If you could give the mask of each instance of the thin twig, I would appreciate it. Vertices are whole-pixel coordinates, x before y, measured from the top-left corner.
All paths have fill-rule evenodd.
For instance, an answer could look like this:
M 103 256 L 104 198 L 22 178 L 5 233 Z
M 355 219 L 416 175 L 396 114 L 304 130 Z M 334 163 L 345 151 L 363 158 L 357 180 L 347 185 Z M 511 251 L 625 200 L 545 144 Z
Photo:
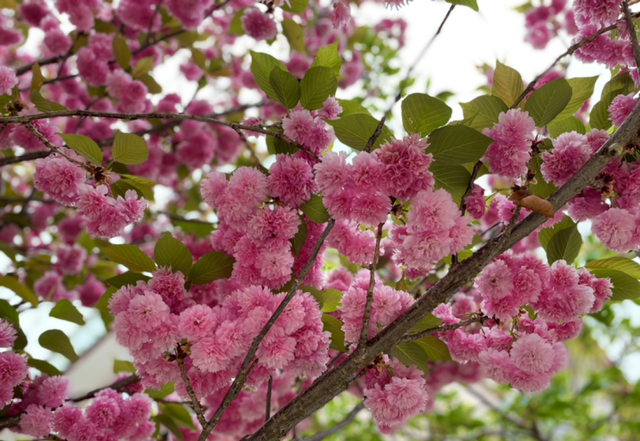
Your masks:
M 265 422 L 268 421 L 271 415 L 271 398 L 272 394 L 273 376 L 270 376 L 268 382 L 268 386 L 266 400 L 265 421 Z
M 384 223 L 380 223 L 378 226 L 373 260 L 370 267 L 370 280 L 366 300 L 363 319 L 363 325 L 358 345 L 358 347 L 365 347 L 368 338 L 369 324 L 373 299 L 373 293 L 375 285 L 375 277 L 378 261 L 380 249 L 380 245 Z
M 133 114 L 114 112 L 100 112 L 85 110 L 65 110 L 59 111 L 18 116 L 0 117 L 0 124 L 7 123 L 20 123 L 24 124 L 36 120 L 60 117 L 80 116 L 106 118 L 125 120 L 129 121 L 136 120 L 161 119 L 192 120 L 217 125 L 221 125 L 229 127 L 235 130 L 247 130 L 264 134 L 270 136 L 304 151 L 318 161 L 321 159 L 306 147 L 297 142 L 292 140 L 283 134 L 268 130 L 260 126 L 253 126 L 223 121 L 210 117 L 198 115 L 192 115 L 172 113 L 137 113 Z
M 131 375 L 108 386 L 96 389 L 82 396 L 75 398 L 66 400 L 72 402 L 80 402 L 89 399 L 93 398 L 99 392 L 106 389 L 113 389 L 117 391 L 120 391 L 125 389 L 129 386 L 141 380 L 139 376 L 135 375 Z
M 438 326 L 440 327 L 430 328 L 425 330 L 414 334 L 410 334 L 400 339 L 399 343 L 407 343 L 419 340 L 424 337 L 435 333 L 444 332 L 453 330 L 470 325 L 474 323 L 481 323 L 488 318 L 483 315 L 477 315 L 467 320 L 453 324 Z
M 408 80 L 412 72 L 438 36 L 441 32 L 444 26 L 456 5 L 452 4 L 449 9 L 438 28 L 436 32 L 423 48 L 407 71 L 404 79 L 400 82 L 400 86 L 397 94 L 395 97 L 393 102 L 383 116 L 380 121 L 374 133 L 369 139 L 365 148 L 365 152 L 370 152 L 372 149 L 375 143 L 382 133 L 386 119 L 388 118 L 395 104 L 401 99 L 404 86 Z
M 357 415 L 364 407 L 364 402 L 361 402 L 351 410 L 351 412 L 346 416 L 344 420 L 327 430 L 308 437 L 298 439 L 301 441 L 320 441 L 330 436 L 339 431 L 345 427 L 354 420 Z
M 151 19 L 148 27 L 145 45 L 147 45 L 150 43 L 153 29 L 153 25 L 156 18 L 159 12 L 163 2 L 163 0 L 159 0 L 156 6 L 155 7 L 154 13 Z
M 538 81 L 566 56 L 571 55 L 587 43 L 593 41 L 603 34 L 617 28 L 618 23 L 623 20 L 618 20 L 616 23 L 607 27 L 600 29 L 592 35 L 583 39 L 580 41 L 572 45 L 563 53 L 557 57 L 549 67 L 531 81 L 527 87 L 517 99 L 511 107 L 512 110 L 517 107 L 528 94 L 534 90 L 534 88 Z M 637 18 L 640 14 L 640 13 L 636 13 L 631 16 Z
M 83 168 L 88 171 L 91 171 L 90 167 L 89 167 L 84 163 L 74 159 L 70 157 L 61 151 L 58 147 L 54 145 L 45 137 L 29 122 L 24 124 L 27 129 L 35 136 L 47 147 L 53 152 L 60 155 L 65 158 L 69 161 Z
M 329 233 L 335 225 L 335 221 L 332 217 L 328 222 L 323 232 L 318 239 L 308 261 L 295 279 L 289 291 L 267 323 L 258 335 L 253 341 L 234 381 L 215 413 L 204 427 L 197 441 L 205 441 L 210 433 L 220 420 L 226 409 L 237 396 L 240 392 L 249 375 L 250 371 L 249 365 L 254 358 L 260 344 L 264 338 L 286 307 L 296 294 L 298 288 L 306 277 L 322 247 L 325 240 Z M 257 364 L 253 362 L 253 367 Z
M 207 422 L 203 412 L 199 401 L 194 391 L 190 380 L 188 376 L 184 362 L 184 357 L 186 356 L 178 344 L 178 346 L 175 351 L 176 359 L 186 391 L 190 398 L 194 411 L 196 414 L 197 418 L 203 428 Z

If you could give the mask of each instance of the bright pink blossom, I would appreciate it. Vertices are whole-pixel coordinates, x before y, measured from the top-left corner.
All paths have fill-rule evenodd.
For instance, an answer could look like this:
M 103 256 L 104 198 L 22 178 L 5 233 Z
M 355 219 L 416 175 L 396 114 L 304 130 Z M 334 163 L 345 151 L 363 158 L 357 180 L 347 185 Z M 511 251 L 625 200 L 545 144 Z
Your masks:
M 638 101 L 634 96 L 636 94 L 632 93 L 628 95 L 617 95 L 613 100 L 611 104 L 608 109 L 609 114 L 609 118 L 615 126 L 620 126 L 624 121 L 631 113 L 634 108 L 635 108 Z
M 275 21 L 266 14 L 255 8 L 251 8 L 246 10 L 242 18 L 242 24 L 243 28 L 247 34 L 257 40 L 270 40 L 276 37 L 277 31 L 277 27 Z
M 0 319 L 0 348 L 9 348 L 13 346 L 13 344 L 17 337 L 17 332 L 12 324 L 4 320 Z
M 14 87 L 18 84 L 18 80 L 15 74 L 12 70 L 5 66 L 0 66 L 0 95 L 10 95 L 12 91 L 13 87 Z

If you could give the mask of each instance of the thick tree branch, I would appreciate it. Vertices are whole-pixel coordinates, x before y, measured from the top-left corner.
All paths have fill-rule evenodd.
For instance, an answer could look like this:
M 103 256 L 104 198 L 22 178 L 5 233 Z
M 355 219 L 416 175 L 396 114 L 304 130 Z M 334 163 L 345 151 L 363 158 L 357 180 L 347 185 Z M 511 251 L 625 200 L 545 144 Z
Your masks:
M 48 156 L 53 152 L 50 150 L 41 150 L 43 151 L 38 151 L 25 154 L 18 156 L 14 156 L 10 157 L 0 158 L 0 167 L 7 165 L 43 158 Z
M 305 438 L 300 438 L 299 441 L 320 441 L 334 434 L 341 430 L 354 420 L 357 415 L 364 407 L 364 402 L 361 402 L 346 416 L 344 420 L 327 430 Z
M 636 66 L 636 68 L 640 68 L 640 48 L 637 37 L 636 30 L 629 7 L 628 0 L 625 0 L 622 5 L 623 5 L 623 10 L 625 15 L 625 19 L 631 42 L 633 51 L 633 55 Z
M 367 290 L 367 294 L 363 318 L 363 325 L 358 345 L 358 347 L 365 346 L 367 341 L 371 311 L 373 300 L 373 293 L 375 285 L 375 275 L 379 257 L 380 245 L 384 223 L 380 223 L 378 226 L 374 254 L 372 263 L 370 267 L 370 282 Z
M 533 212 L 514 227 L 509 235 L 501 235 L 492 239 L 470 257 L 454 268 L 433 286 L 404 313 L 367 343 L 365 350 L 353 352 L 349 357 L 317 379 L 309 388 L 286 405 L 248 439 L 255 441 L 264 441 L 278 439 L 286 435 L 296 423 L 303 419 L 325 404 L 348 387 L 349 379 L 379 354 L 387 351 L 401 340 L 412 326 L 442 303 L 447 301 L 460 287 L 473 280 L 480 271 L 498 256 L 512 247 L 519 241 L 530 234 L 548 219 L 544 216 Z M 622 153 L 624 145 L 635 139 L 640 128 L 640 104 L 633 111 L 619 129 L 587 163 L 563 186 L 548 198 L 555 209 L 559 209 L 592 182 L 609 161 Z
M 197 441 L 205 441 L 210 433 L 220 420 L 223 414 L 227 408 L 240 392 L 250 373 L 249 365 L 253 360 L 260 344 L 268 332 L 289 303 L 297 293 L 297 289 L 306 277 L 322 247 L 323 243 L 335 224 L 335 220 L 332 218 L 328 222 L 323 232 L 318 239 L 308 261 L 295 279 L 287 294 L 260 333 L 253 341 L 235 379 L 220 405 L 215 413 L 204 427 Z
M 191 403 L 197 418 L 203 428 L 207 422 L 202 409 L 199 401 L 194 391 L 190 380 L 188 376 L 184 362 L 184 357 L 186 356 L 180 347 L 179 344 L 175 352 L 177 365 L 178 364 L 183 382 L 188 395 L 191 400 Z
M 45 119 L 57 117 L 71 117 L 76 116 L 105 118 L 125 120 L 172 119 L 177 121 L 192 120 L 217 125 L 221 125 L 229 127 L 237 131 L 242 130 L 247 130 L 267 135 L 284 142 L 304 151 L 318 161 L 321 159 L 306 147 L 282 134 L 268 130 L 260 126 L 250 126 L 236 123 L 221 121 L 211 117 L 205 116 L 170 113 L 142 113 L 136 114 L 101 112 L 77 109 L 79 110 L 68 110 L 18 116 L 0 117 L 0 124 L 25 124 L 35 120 Z

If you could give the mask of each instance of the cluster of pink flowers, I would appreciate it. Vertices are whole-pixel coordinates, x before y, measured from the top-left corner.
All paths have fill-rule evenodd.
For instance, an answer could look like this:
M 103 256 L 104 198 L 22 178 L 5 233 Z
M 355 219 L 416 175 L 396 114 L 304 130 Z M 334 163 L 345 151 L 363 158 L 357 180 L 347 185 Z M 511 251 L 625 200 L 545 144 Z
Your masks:
M 126 286 L 116 292 L 110 302 L 110 309 L 116 315 L 113 326 L 118 342 L 131 350 L 137 370 L 145 386 L 156 388 L 169 381 L 181 382 L 177 363 L 166 360 L 164 352 L 171 351 L 185 338 L 190 345 L 189 355 L 184 361 L 197 396 L 204 397 L 230 385 L 252 341 L 262 329 L 283 299 L 284 294 L 275 295 L 268 289 L 254 286 L 238 289 L 225 298 L 220 305 L 213 307 L 193 303 L 183 286 L 184 279 L 181 273 L 170 274 L 167 270 L 159 269 L 148 283 L 139 280 L 136 286 Z M 324 332 L 318 303 L 311 295 L 298 291 L 260 345 L 257 355 L 260 364 L 252 370 L 250 384 L 257 386 L 278 370 L 285 368 L 294 375 L 315 377 L 322 373 L 328 361 L 329 334 Z M 181 394 L 186 396 L 185 385 L 181 383 Z
M 385 357 L 385 365 L 367 371 L 364 378 L 364 387 L 363 392 L 366 398 L 365 405 L 371 412 L 381 433 L 391 433 L 404 425 L 408 419 L 427 410 L 428 398 L 426 379 L 423 373 L 414 366 L 407 367 L 395 360 L 390 361 Z
M 337 220 L 352 220 L 367 226 L 375 226 L 386 221 L 391 207 L 390 197 L 408 201 L 421 191 L 432 189 L 435 181 L 428 169 L 432 161 L 432 155 L 423 153 L 428 144 L 417 135 L 413 135 L 407 138 L 387 143 L 373 153 L 361 152 L 354 158 L 351 164 L 346 163 L 346 153 L 342 152 L 338 153 L 328 152 L 320 163 L 315 165 L 316 179 L 323 192 L 325 205 L 329 213 Z
M 482 133 L 494 140 L 485 153 L 483 160 L 489 162 L 489 170 L 493 173 L 510 178 L 517 178 L 524 175 L 528 169 L 526 165 L 530 158 L 531 142 L 533 138 L 532 133 L 535 129 L 535 123 L 528 113 L 517 109 L 512 109 L 499 115 L 499 121 L 490 129 L 484 129 Z
M 17 335 L 16 331 L 12 324 L 4 320 L 0 319 L 0 348 L 12 348 L 13 344 L 16 339 Z
M 242 20 L 242 24 L 243 28 L 247 34 L 256 40 L 271 40 L 275 38 L 277 34 L 277 26 L 274 20 L 266 14 L 255 8 L 250 8 L 245 11 Z
M 371 264 L 374 256 L 376 239 L 374 233 L 369 230 L 362 231 L 357 223 L 352 221 L 337 221 L 334 227 L 327 238 L 327 243 L 334 248 L 340 253 L 348 257 L 350 262 L 357 265 L 363 266 Z M 381 248 L 381 256 L 385 252 Z
M 506 254 L 483 269 L 476 282 L 477 289 L 455 295 L 453 305 L 443 304 L 434 310 L 434 315 L 442 319 L 444 324 L 460 323 L 460 317 L 476 312 L 479 306 L 489 318 L 482 327 L 471 325 L 466 330 L 460 329 L 444 332 L 441 336 L 449 347 L 453 359 L 459 362 L 479 363 L 488 377 L 502 384 L 507 384 L 526 392 L 540 391 L 548 387 L 553 375 L 565 366 L 567 355 L 561 342 L 575 337 L 580 332 L 582 315 L 599 311 L 611 294 L 611 284 L 609 279 L 598 279 L 584 269 L 578 270 L 559 260 L 549 267 L 533 256 L 523 255 L 518 256 Z M 538 318 L 530 319 L 521 307 L 527 305 L 532 307 Z
M 575 34 L 577 30 L 575 22 L 573 10 L 566 10 L 567 0 L 552 0 L 548 6 L 544 4 L 537 7 L 532 7 L 526 12 L 525 23 L 527 30 L 525 41 L 529 42 L 535 49 L 544 49 L 549 41 L 557 34 L 559 30 L 564 28 L 569 34 Z
M 18 80 L 15 74 L 12 70 L 5 66 L 0 66 L 0 95 L 10 95 L 12 91 L 13 87 L 14 87 L 18 84 Z
M 483 217 L 485 213 L 486 207 L 486 201 L 484 197 L 484 188 L 476 184 L 475 184 L 470 194 L 465 198 L 465 202 L 466 210 L 473 219 L 479 219 Z
M 86 228 L 90 234 L 111 238 L 121 234 L 126 226 L 138 221 L 142 218 L 147 202 L 143 197 L 139 199 L 137 193 L 133 190 L 127 190 L 123 199 L 120 195 L 115 199 L 107 196 L 108 190 L 106 185 L 93 186 L 85 184 L 79 187 L 79 196 L 76 203 L 78 213 L 86 218 Z
M 431 269 L 431 265 L 447 255 L 458 252 L 471 243 L 473 236 L 473 230 L 469 224 L 470 219 L 461 215 L 450 194 L 442 189 L 434 191 L 428 190 L 422 191 L 413 198 L 411 210 L 408 214 L 408 224 L 402 226 L 394 225 L 390 235 L 396 250 L 395 259 L 398 264 L 407 265 L 406 276 L 412 279 L 426 275 Z
M 313 170 L 309 162 L 302 158 L 285 154 L 277 154 L 276 161 L 271 167 L 269 171 L 270 175 L 268 179 L 268 191 L 269 195 L 279 200 L 289 207 L 296 208 L 308 202 L 312 194 L 318 191 L 316 182 L 314 181 Z
M 620 126 L 629 115 L 636 106 L 638 102 L 638 99 L 634 98 L 635 93 L 632 93 L 628 95 L 619 95 L 614 98 L 608 110 L 609 114 L 609 118 L 615 126 Z
M 105 291 L 105 287 L 103 283 L 96 279 L 93 275 L 87 278 L 83 284 L 69 290 L 65 285 L 63 275 L 66 274 L 78 274 L 77 268 L 87 263 L 84 259 L 86 253 L 78 244 L 71 247 L 65 247 L 61 246 L 57 251 L 58 262 L 52 270 L 46 271 L 42 277 L 35 281 L 34 286 L 34 291 L 41 299 L 55 302 L 62 299 L 75 300 L 79 298 L 84 306 L 94 306 Z
M 404 291 L 398 291 L 384 285 L 378 280 L 374 287 L 372 304 L 368 330 L 367 339 L 371 339 L 412 305 L 415 301 L 410 294 Z M 349 289 L 345 292 L 338 310 L 342 321 L 345 334 L 345 340 L 355 345 L 358 343 L 362 330 L 365 307 L 369 282 L 369 272 L 365 270 L 360 272 Z
M 308 148 L 315 155 L 320 156 L 329 146 L 334 139 L 333 131 L 327 130 L 327 125 L 321 118 L 313 116 L 310 111 L 303 109 L 291 111 L 288 116 L 282 119 L 282 125 L 285 135 L 292 140 L 297 142 Z
M 568 132 L 561 135 L 553 142 L 554 147 L 552 151 L 542 153 L 543 164 L 541 166 L 541 171 L 543 176 L 547 182 L 551 182 L 559 187 L 565 184 L 609 138 L 609 135 L 604 131 L 593 129 L 587 135 L 583 135 L 576 132 Z
M 146 97 L 148 93 L 148 89 L 142 82 L 132 79 L 130 75 L 122 70 L 118 69 L 107 74 L 106 81 L 105 80 L 107 91 L 111 97 L 119 101 L 117 108 L 117 112 L 130 113 L 139 113 L 150 112 L 152 109 L 152 104 Z
M 214 235 L 214 247 L 236 258 L 233 273 L 233 278 L 243 285 L 255 284 L 268 286 L 274 289 L 282 287 L 291 277 L 291 271 L 295 257 L 291 249 L 290 239 L 296 234 L 301 221 L 296 212 L 286 207 L 278 205 L 259 207 L 267 198 L 267 177 L 255 168 L 244 167 L 236 170 L 228 182 L 224 174 L 213 172 L 209 174 L 209 179 L 203 182 L 202 187 L 203 200 L 216 209 L 221 222 L 220 227 Z

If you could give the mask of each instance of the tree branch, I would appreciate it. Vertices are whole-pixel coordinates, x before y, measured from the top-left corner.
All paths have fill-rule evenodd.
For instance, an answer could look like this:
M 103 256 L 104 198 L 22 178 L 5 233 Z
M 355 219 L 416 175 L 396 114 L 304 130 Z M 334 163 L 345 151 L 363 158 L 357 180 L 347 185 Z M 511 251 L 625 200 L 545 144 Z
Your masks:
M 401 340 L 411 327 L 440 304 L 447 301 L 460 287 L 474 279 L 481 270 L 498 256 L 515 245 L 519 241 L 530 234 L 548 219 L 544 216 L 533 212 L 515 226 L 509 235 L 501 235 L 490 240 L 470 257 L 454 268 L 434 285 L 403 314 L 367 343 L 365 350 L 355 351 L 333 369 L 324 373 L 307 389 L 286 405 L 249 438 L 252 441 L 266 441 L 284 437 L 296 423 L 303 419 L 325 404 L 348 387 L 349 379 L 379 354 L 387 351 Z M 550 196 L 549 200 L 555 209 L 560 208 L 586 187 L 609 162 L 612 158 L 621 154 L 624 146 L 637 136 L 640 125 L 640 105 L 638 105 L 618 130 L 586 164 L 563 186 Z
M 235 379 L 220 405 L 215 413 L 204 427 L 197 441 L 205 441 L 210 433 L 220 420 L 226 409 L 237 396 L 241 390 L 249 375 L 249 366 L 255 355 L 261 342 L 292 299 L 295 295 L 299 286 L 306 277 L 309 271 L 313 265 L 327 236 L 335 225 L 335 221 L 332 217 L 328 222 L 323 232 L 318 239 L 308 261 L 296 278 L 293 283 L 287 294 L 267 323 L 253 341 Z
M 354 407 L 344 420 L 327 430 L 305 438 L 300 438 L 299 441 L 320 441 L 330 436 L 339 431 L 345 427 L 354 420 L 357 415 L 364 407 L 364 402 L 360 402 L 356 407 Z
M 211 117 L 205 116 L 170 113 L 138 113 L 136 114 L 101 112 L 77 109 L 18 116 L 0 117 L 0 124 L 25 124 L 35 120 L 45 119 L 59 117 L 69 117 L 76 116 L 106 118 L 133 121 L 131 120 L 166 119 L 173 119 L 177 121 L 192 120 L 217 125 L 221 125 L 229 127 L 235 130 L 247 130 L 264 134 L 275 138 L 302 150 L 320 162 L 320 158 L 306 147 L 297 142 L 292 140 L 283 134 L 268 130 L 260 126 L 250 126 L 236 123 L 221 121 Z
M 635 25 L 634 25 L 629 7 L 628 0 L 625 0 L 622 5 L 623 5 L 623 10 L 625 15 L 625 19 L 631 42 L 633 51 L 633 55 L 636 66 L 636 68 L 640 68 L 640 48 L 637 37 Z
M 399 90 L 393 102 L 381 119 L 374 133 L 369 139 L 365 148 L 366 153 L 372 150 L 373 146 L 382 133 L 385 121 L 390 115 L 394 105 L 401 99 L 404 85 L 419 62 L 440 33 L 456 5 L 452 4 L 449 9 L 438 28 L 436 32 L 424 47 L 414 61 L 414 62 L 409 68 L 405 77 L 400 84 Z
M 570 46 L 563 54 L 559 55 L 549 67 L 531 81 L 526 88 L 510 108 L 512 109 L 516 108 L 529 93 L 532 92 L 538 81 L 547 73 L 562 59 L 566 56 L 571 55 L 587 43 L 593 41 L 603 34 L 617 28 L 617 24 L 623 20 L 619 20 L 614 24 L 601 29 L 592 35 Z M 636 13 L 631 16 L 635 18 L 640 16 L 640 13 Z
M 199 401 L 194 391 L 190 380 L 188 376 L 184 362 L 184 358 L 186 355 L 178 345 L 175 351 L 176 361 L 179 367 L 182 379 L 186 390 L 191 400 L 192 405 L 197 418 L 203 428 L 207 422 L 202 409 Z
M 367 290 L 367 294 L 363 318 L 363 325 L 358 345 L 358 347 L 365 346 L 368 338 L 369 323 L 373 298 L 373 293 L 375 285 L 375 275 L 379 257 L 380 245 L 384 223 L 380 223 L 378 226 L 374 254 L 372 263 L 370 267 L 370 282 Z
M 0 167 L 7 165 L 43 158 L 48 156 L 53 152 L 50 150 L 41 150 L 43 151 L 38 151 L 25 154 L 19 156 L 15 156 L 3 158 L 0 158 Z
M 273 376 L 270 376 L 268 382 L 268 386 L 266 398 L 265 423 L 267 421 L 268 421 L 271 415 L 271 400 L 272 394 Z
M 475 323 L 483 323 L 488 317 L 481 315 L 477 315 L 467 320 L 453 324 L 438 326 L 440 327 L 430 328 L 425 330 L 418 333 L 406 335 L 399 340 L 398 344 L 405 343 L 409 343 L 420 339 L 426 336 L 431 334 L 453 330 L 461 328 L 469 325 Z
M 117 391 L 121 391 L 125 389 L 130 385 L 136 383 L 142 379 L 137 375 L 131 375 L 108 386 L 96 389 L 82 396 L 73 399 L 69 399 L 66 401 L 75 402 L 80 402 L 95 397 L 96 394 L 101 391 L 108 388 L 113 389 Z

